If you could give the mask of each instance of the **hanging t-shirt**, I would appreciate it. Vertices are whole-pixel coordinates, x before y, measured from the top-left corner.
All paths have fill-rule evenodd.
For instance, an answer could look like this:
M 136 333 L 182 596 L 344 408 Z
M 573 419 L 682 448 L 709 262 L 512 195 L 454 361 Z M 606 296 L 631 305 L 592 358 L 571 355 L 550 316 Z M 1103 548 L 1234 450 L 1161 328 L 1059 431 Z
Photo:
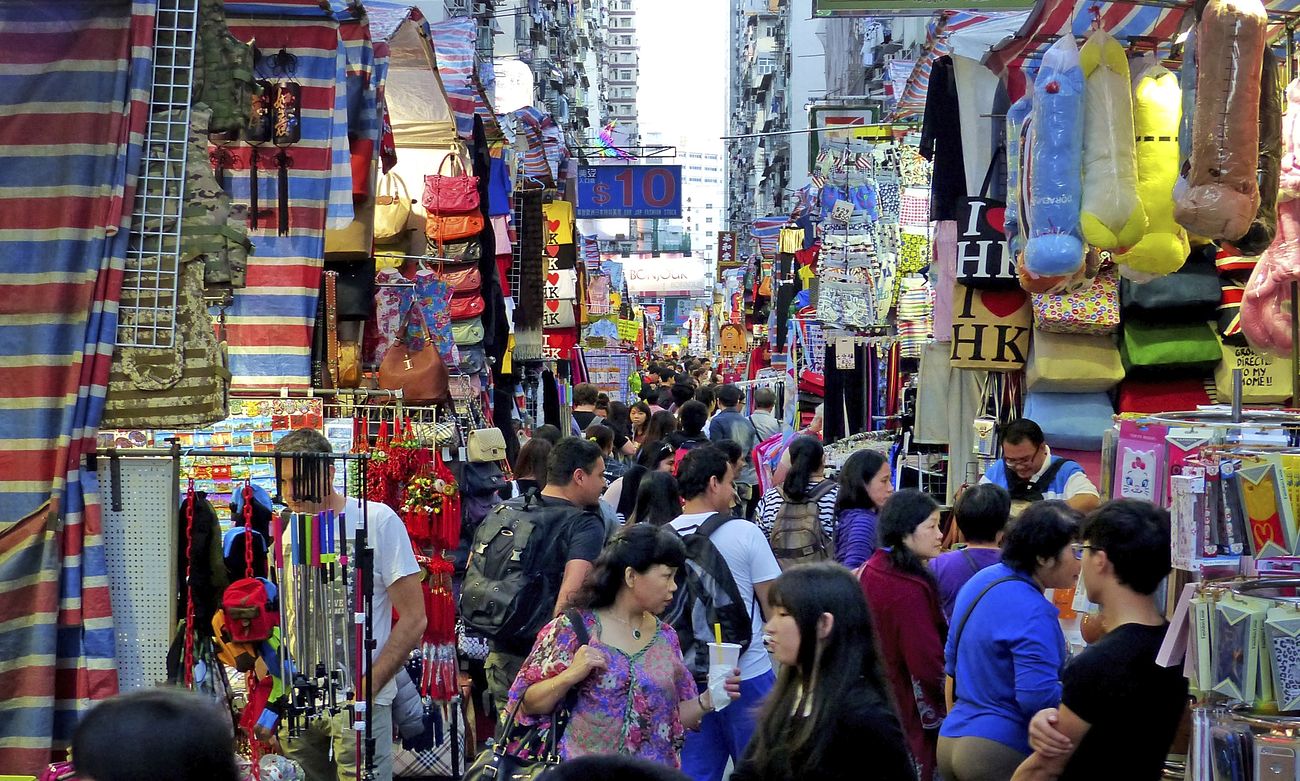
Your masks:
M 563 245 L 574 245 L 574 211 L 572 203 L 560 200 L 553 200 L 552 202 L 544 204 L 543 208 L 546 224 L 547 243 L 553 243 Z
M 392 509 L 381 503 L 367 501 L 367 543 L 373 550 L 373 574 L 372 632 L 375 643 L 373 658 L 378 658 L 390 636 L 393 624 L 393 607 L 387 589 L 400 578 L 419 573 L 420 569 L 415 559 L 408 533 L 402 521 Z M 344 597 L 341 578 L 330 585 L 328 595 L 336 659 L 345 659 L 343 644 L 347 645 L 347 654 L 355 654 L 355 627 L 351 619 L 356 596 L 356 582 L 349 572 L 349 593 Z M 287 566 L 281 599 L 291 652 L 299 668 L 311 670 L 318 660 L 306 658 L 295 635 L 297 607 L 294 597 L 295 590 L 294 569 Z M 352 552 L 356 531 L 361 518 L 361 506 L 358 499 L 349 497 L 343 510 L 348 538 L 346 542 L 350 561 L 357 561 Z M 397 687 L 395 678 L 375 694 L 375 704 L 390 705 L 395 698 Z M 286 561 L 290 561 L 291 537 L 286 530 L 281 541 Z M 345 671 L 348 686 L 352 685 L 353 668 Z

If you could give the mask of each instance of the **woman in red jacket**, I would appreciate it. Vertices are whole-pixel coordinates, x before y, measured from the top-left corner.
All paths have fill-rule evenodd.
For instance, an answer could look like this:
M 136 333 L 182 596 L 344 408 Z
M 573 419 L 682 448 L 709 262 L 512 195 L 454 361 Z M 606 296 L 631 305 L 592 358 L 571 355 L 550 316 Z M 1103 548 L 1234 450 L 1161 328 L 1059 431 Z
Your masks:
M 860 580 L 876 627 L 882 662 L 914 760 L 918 767 L 920 781 L 935 781 L 938 730 L 946 713 L 944 693 L 944 649 L 947 627 L 941 607 L 937 584 L 925 562 L 939 555 L 942 543 L 939 506 L 928 494 L 915 490 L 903 490 L 891 497 L 882 510 L 878 520 L 879 547 L 867 562 Z

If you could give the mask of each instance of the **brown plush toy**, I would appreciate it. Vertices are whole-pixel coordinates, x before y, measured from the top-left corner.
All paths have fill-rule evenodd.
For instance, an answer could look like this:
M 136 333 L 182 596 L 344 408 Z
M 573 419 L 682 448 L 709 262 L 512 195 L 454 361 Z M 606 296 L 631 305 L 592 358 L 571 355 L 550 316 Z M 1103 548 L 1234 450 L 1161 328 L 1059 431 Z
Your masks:
M 1260 0 L 1209 0 L 1197 30 L 1197 87 L 1188 190 L 1176 203 L 1175 217 L 1189 232 L 1216 240 L 1235 240 L 1248 232 L 1261 202 L 1258 183 L 1260 82 L 1268 21 L 1265 9 Z
M 1249 229 L 1243 236 L 1231 243 L 1244 255 L 1251 256 L 1262 254 L 1274 240 L 1277 229 L 1277 206 L 1282 150 L 1282 91 L 1279 82 L 1279 61 L 1272 51 L 1266 50 L 1263 59 L 1259 116 L 1259 153 L 1257 169 L 1260 203 L 1256 216 Z

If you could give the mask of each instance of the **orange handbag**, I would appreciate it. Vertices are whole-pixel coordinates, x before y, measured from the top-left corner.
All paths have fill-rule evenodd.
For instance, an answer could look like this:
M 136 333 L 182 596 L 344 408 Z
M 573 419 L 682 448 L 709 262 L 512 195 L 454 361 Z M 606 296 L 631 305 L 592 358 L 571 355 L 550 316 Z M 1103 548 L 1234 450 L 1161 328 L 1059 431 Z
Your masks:
M 460 241 L 477 236 L 483 231 L 485 223 L 481 212 L 473 211 L 461 214 L 438 215 L 431 213 L 426 217 L 426 236 L 434 242 L 441 243 Z
M 481 294 L 476 290 L 472 292 L 454 293 L 450 301 L 450 317 L 452 321 L 461 321 L 477 317 L 485 311 L 485 300 Z

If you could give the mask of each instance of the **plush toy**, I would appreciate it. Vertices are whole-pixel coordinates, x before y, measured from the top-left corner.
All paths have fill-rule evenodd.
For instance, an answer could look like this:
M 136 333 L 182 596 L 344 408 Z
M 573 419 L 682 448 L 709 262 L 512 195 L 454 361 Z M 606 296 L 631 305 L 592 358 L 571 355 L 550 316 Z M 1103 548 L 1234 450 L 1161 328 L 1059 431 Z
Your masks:
M 1060 38 L 1045 54 L 1035 83 L 1033 101 L 1033 144 L 1030 151 L 1029 165 L 1021 187 L 1028 187 L 1029 199 L 1028 221 L 1029 227 L 1023 265 L 1029 273 L 1039 276 L 1064 276 L 1073 274 L 1083 264 L 1085 251 L 1080 228 L 1082 176 L 1084 82 L 1078 49 L 1071 35 Z
M 1083 146 L 1083 191 L 1081 225 L 1083 236 L 1089 244 L 1102 249 L 1129 247 L 1140 239 L 1146 228 L 1146 215 L 1137 193 L 1136 155 L 1134 137 L 1131 77 L 1124 47 L 1104 30 L 1097 30 L 1090 35 L 1078 54 L 1085 79 L 1085 126 Z
M 1268 20 L 1261 0 L 1211 0 L 1204 8 L 1198 30 L 1197 62 L 1202 65 L 1214 62 L 1214 67 L 1198 67 L 1196 106 L 1193 122 L 1192 151 L 1188 191 L 1176 203 L 1176 220 L 1190 231 L 1215 240 L 1232 240 L 1245 235 L 1261 203 L 1256 171 L 1259 155 L 1259 121 L 1260 79 Z
M 1178 175 L 1179 160 L 1176 136 L 1180 117 L 1180 94 L 1177 78 L 1163 66 L 1150 63 L 1139 76 L 1135 90 L 1135 125 L 1138 179 L 1138 190 L 1148 221 L 1146 233 L 1127 251 L 1116 257 L 1123 275 L 1151 277 L 1171 273 L 1181 267 L 1190 251 L 1186 233 L 1174 218 L 1174 206 L 1171 194 Z
M 1009 108 L 1006 119 L 1007 172 L 1008 176 L 1006 203 L 1004 215 L 1004 232 L 1007 238 L 1009 250 L 1016 261 L 1016 266 L 1021 267 L 1020 259 L 1024 248 L 1026 224 L 1020 219 L 1022 196 L 1021 172 L 1025 151 L 1024 136 L 1028 131 L 1028 123 L 1032 108 L 1032 88 Z
M 1264 54 L 1259 109 L 1259 155 L 1257 165 L 1257 174 L 1260 202 L 1256 215 L 1248 231 L 1241 237 L 1231 242 L 1243 255 L 1259 255 L 1272 243 L 1276 233 L 1278 195 L 1282 148 L 1282 118 L 1281 95 L 1278 83 L 1278 59 L 1272 52 L 1266 50 Z
M 1241 329 L 1252 348 L 1288 356 L 1292 349 L 1291 326 L 1292 321 L 1290 283 L 1300 280 L 1300 163 L 1296 160 L 1300 152 L 1300 78 L 1288 85 L 1286 113 L 1283 118 L 1283 149 L 1276 234 L 1273 242 L 1260 258 L 1249 278 L 1240 308 Z
M 1090 287 L 1093 281 L 1098 275 L 1103 264 L 1111 261 L 1111 254 L 1107 251 L 1100 251 L 1093 247 L 1089 247 L 1083 264 L 1074 274 L 1062 276 L 1036 276 L 1028 272 L 1022 266 L 1018 269 L 1019 285 L 1027 292 L 1033 294 L 1066 295 L 1080 292 Z

